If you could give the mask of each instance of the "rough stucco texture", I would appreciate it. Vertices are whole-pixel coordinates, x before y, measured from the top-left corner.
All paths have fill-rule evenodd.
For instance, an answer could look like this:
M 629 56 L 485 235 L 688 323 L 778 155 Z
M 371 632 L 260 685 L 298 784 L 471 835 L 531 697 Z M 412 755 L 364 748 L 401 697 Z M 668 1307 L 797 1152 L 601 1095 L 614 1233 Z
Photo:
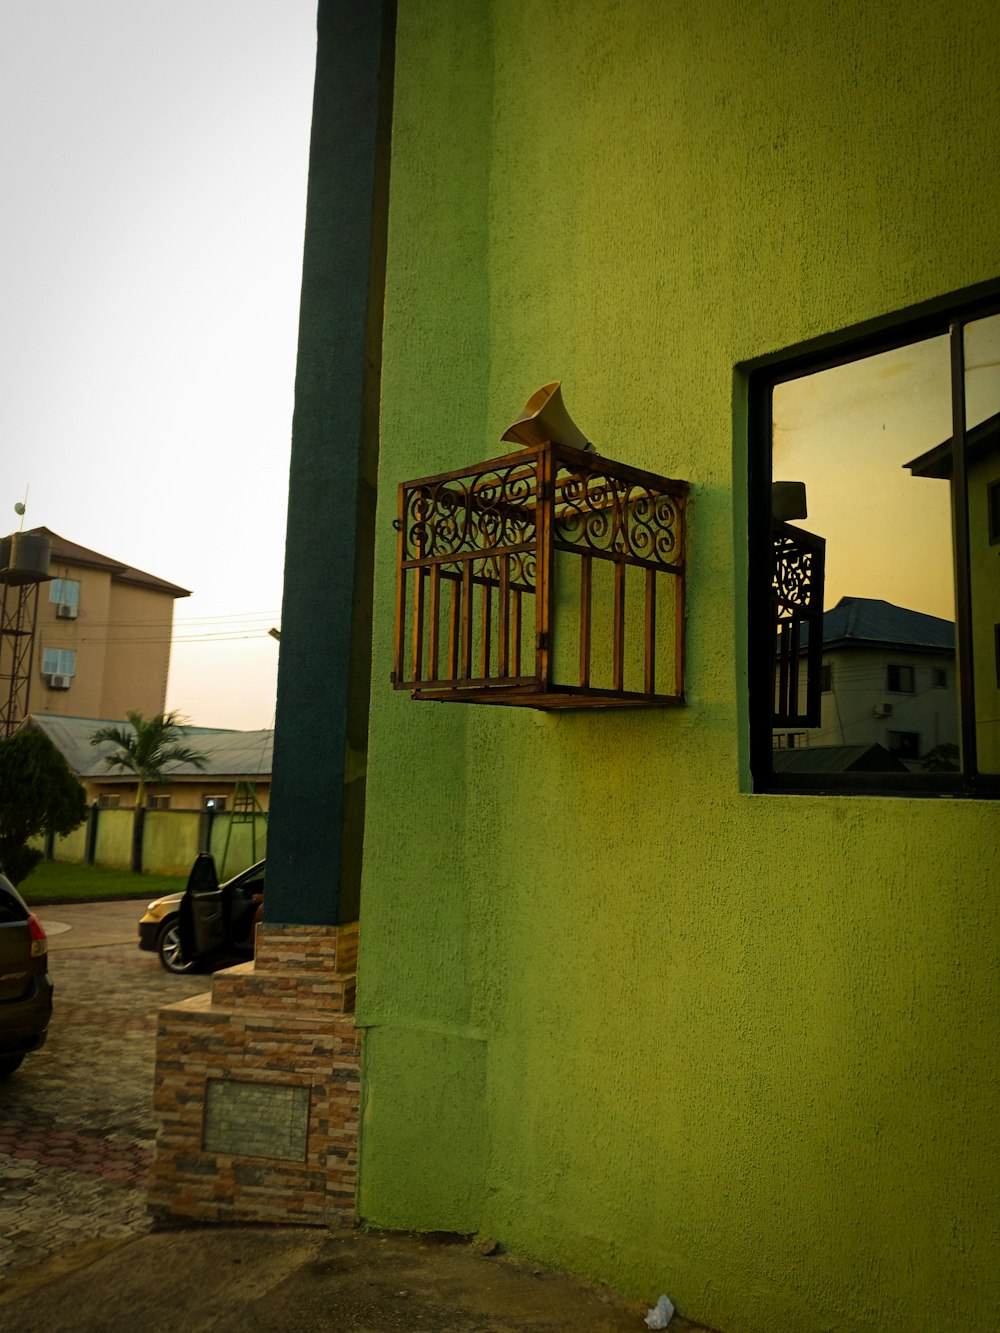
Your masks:
M 744 360 L 997 276 L 998 90 L 993 67 L 1000 13 L 991 3 L 773 3 L 400 0 L 384 376 L 372 718 L 359 1010 L 366 1031 L 361 1212 L 380 1225 L 485 1231 L 516 1249 L 652 1298 L 666 1289 L 682 1312 L 728 1330 L 907 1332 L 921 1326 L 995 1328 L 999 1292 L 992 1216 L 1000 1180 L 996 1129 L 998 1005 L 996 954 L 997 806 L 974 802 L 750 796 L 743 788 L 742 599 L 745 553 L 738 520 L 746 441 L 733 369 Z M 398 481 L 488 458 L 531 390 L 559 377 L 571 413 L 605 453 L 693 483 L 686 709 L 551 717 L 511 710 L 420 704 L 390 690 L 395 491 Z

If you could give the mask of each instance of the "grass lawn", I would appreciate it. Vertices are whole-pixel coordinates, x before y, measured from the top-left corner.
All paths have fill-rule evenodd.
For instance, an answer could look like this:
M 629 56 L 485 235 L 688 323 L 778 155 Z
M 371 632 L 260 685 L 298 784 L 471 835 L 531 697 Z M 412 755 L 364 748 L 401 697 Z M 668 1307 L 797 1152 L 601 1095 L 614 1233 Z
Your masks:
M 108 899 L 152 899 L 173 892 L 182 892 L 185 886 L 186 877 L 135 873 L 93 866 L 43 860 L 17 888 L 28 905 Z

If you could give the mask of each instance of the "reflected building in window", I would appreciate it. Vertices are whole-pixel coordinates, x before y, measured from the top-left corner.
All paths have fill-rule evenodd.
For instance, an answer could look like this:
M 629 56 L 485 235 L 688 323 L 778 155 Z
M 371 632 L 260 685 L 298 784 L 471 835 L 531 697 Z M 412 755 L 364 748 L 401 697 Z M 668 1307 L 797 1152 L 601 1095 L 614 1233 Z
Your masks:
M 971 621 L 977 751 L 981 767 L 988 772 L 1000 772 L 1000 563 L 1000 413 L 995 413 L 968 429 L 965 438 L 965 466 L 968 501 L 968 558 L 974 614 Z M 904 465 L 914 477 L 954 480 L 953 444 L 950 438 Z
M 860 754 L 819 756 L 819 748 L 864 749 L 875 745 L 894 761 L 886 769 L 933 767 L 944 771 L 957 766 L 959 736 L 956 689 L 954 622 L 901 607 L 884 600 L 846 596 L 823 615 L 820 724 L 801 730 L 775 729 L 774 742 L 777 749 L 810 749 L 812 767 L 858 763 Z M 865 755 L 865 768 L 877 766 L 878 752 Z M 808 630 L 804 628 L 801 652 L 808 651 Z

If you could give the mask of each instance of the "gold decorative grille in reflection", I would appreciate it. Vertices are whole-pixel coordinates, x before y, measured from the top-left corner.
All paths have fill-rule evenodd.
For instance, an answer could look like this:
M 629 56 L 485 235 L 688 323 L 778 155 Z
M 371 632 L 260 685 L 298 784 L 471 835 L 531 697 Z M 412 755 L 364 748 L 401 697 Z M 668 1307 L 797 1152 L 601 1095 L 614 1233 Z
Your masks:
M 549 441 L 476 466 L 404 483 L 399 487 L 397 595 L 393 685 L 420 698 L 558 708 L 667 705 L 683 703 L 684 523 L 688 485 Z
M 819 726 L 821 717 L 821 676 L 823 656 L 823 612 L 825 539 L 789 523 L 775 522 L 773 528 L 772 612 L 775 632 L 775 692 L 773 726 Z

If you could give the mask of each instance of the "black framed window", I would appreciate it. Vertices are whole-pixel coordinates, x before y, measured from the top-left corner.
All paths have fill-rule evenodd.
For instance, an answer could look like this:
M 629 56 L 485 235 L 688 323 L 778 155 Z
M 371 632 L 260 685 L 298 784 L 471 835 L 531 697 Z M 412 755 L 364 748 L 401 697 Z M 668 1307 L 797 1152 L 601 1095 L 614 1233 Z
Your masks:
M 914 669 L 913 665 L 897 664 L 888 664 L 886 671 L 886 687 L 889 692 L 904 693 L 914 693 Z
M 981 289 L 746 365 L 750 410 L 748 631 L 752 778 L 754 790 L 1000 796 L 1000 577 L 995 546 L 1000 526 L 1000 282 Z M 786 738 L 795 728 L 794 756 Z
M 808 742 L 807 732 L 802 731 L 800 732 L 784 732 L 776 733 L 774 740 L 775 748 L 782 749 L 792 749 L 804 747 Z
M 891 753 L 899 758 L 906 759 L 918 760 L 921 754 L 920 733 L 894 730 L 888 730 L 888 748 Z

